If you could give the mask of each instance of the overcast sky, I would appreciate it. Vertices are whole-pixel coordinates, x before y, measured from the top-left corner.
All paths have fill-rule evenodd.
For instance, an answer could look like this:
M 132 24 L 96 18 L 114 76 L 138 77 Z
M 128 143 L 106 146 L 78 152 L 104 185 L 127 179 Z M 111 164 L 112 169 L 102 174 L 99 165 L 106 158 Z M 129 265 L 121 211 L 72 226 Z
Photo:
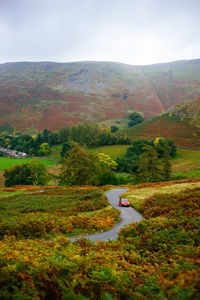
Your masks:
M 0 0 L 0 63 L 15 61 L 54 61 L 61 62 L 94 60 L 99 61 L 114 61 L 138 65 L 186 59 L 200 58 L 200 0 Z

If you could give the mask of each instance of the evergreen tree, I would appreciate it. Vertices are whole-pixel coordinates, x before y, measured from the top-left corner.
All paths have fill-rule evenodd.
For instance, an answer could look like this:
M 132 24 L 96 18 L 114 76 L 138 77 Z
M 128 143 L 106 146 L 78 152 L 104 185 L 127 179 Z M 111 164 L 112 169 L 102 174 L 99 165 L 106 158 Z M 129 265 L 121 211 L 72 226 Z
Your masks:
M 65 128 L 63 128 L 59 129 L 58 134 L 58 143 L 62 144 L 63 143 L 67 141 L 69 137 L 69 128 L 67 127 Z
M 69 152 L 72 148 L 72 145 L 70 141 L 65 142 L 62 146 L 61 153 L 60 151 L 60 155 L 63 159 L 65 157 L 66 158 L 67 157 Z
M 127 150 L 126 157 L 134 156 L 138 156 L 142 154 L 144 151 L 144 147 L 147 145 L 149 145 L 149 141 L 147 139 L 143 138 L 137 140 L 135 140 Z
M 170 156 L 173 157 L 176 155 L 176 146 L 175 146 L 173 141 L 169 139 L 163 137 L 159 137 L 153 140 L 152 140 L 150 144 L 155 148 L 158 154 L 159 158 L 163 158 L 164 157 L 166 148 L 168 148 Z
M 156 151 L 152 146 L 148 145 L 147 145 L 142 149 L 144 150 L 143 154 L 140 155 L 138 163 L 137 178 L 139 182 L 154 182 L 162 179 L 162 175 L 163 171 L 162 169 L 162 165 L 158 157 L 158 155 Z
M 48 139 L 51 132 L 49 130 L 45 129 L 44 128 L 42 135 L 43 141 L 44 143 L 48 143 Z
M 14 131 L 14 129 L 10 124 L 6 123 L 4 124 L 0 127 L 0 132 L 2 133 L 3 132 L 7 132 L 8 134 L 12 134 Z

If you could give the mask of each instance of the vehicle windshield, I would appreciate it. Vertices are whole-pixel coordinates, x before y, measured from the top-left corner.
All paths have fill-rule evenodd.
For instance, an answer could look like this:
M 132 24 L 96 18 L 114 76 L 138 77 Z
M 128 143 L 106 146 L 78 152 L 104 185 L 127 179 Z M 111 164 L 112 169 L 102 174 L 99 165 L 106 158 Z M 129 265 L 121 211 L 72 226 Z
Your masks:
M 129 202 L 128 201 L 127 199 L 121 199 L 121 201 L 125 202 Z

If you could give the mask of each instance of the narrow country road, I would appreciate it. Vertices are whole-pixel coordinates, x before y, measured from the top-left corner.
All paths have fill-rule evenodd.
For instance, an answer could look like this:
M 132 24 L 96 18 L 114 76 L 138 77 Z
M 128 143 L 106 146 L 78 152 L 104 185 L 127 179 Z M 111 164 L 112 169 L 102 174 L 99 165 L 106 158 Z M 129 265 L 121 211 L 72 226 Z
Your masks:
M 116 240 L 118 236 L 118 233 L 123 226 L 130 223 L 142 221 L 140 220 L 144 217 L 131 207 L 119 207 L 118 204 L 119 200 L 119 196 L 127 190 L 128 189 L 122 188 L 117 188 L 119 189 L 114 189 L 107 192 L 106 196 L 112 207 L 116 208 L 117 209 L 121 212 L 121 219 L 119 223 L 112 229 L 108 231 L 100 233 L 94 234 L 75 237 L 69 239 L 73 242 L 81 238 L 86 238 L 92 241 L 98 241 L 96 240 L 103 241 Z

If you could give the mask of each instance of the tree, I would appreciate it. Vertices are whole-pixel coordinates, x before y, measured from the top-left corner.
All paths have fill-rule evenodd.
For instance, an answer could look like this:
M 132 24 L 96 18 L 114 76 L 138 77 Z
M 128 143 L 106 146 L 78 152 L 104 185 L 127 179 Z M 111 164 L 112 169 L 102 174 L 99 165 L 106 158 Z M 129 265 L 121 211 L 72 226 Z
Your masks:
M 162 179 L 162 176 L 163 172 L 162 165 L 158 157 L 158 155 L 156 151 L 152 146 L 148 145 L 146 145 L 143 150 L 144 150 L 143 154 L 140 155 L 138 163 L 137 177 L 138 181 L 142 182 L 146 181 L 147 182 L 154 182 Z
M 130 170 L 130 167 L 131 159 L 130 159 L 126 157 L 121 157 L 123 158 L 117 158 L 116 163 L 117 161 L 117 171 L 122 172 L 127 172 L 127 174 Z
M 61 153 L 60 151 L 60 155 L 63 159 L 65 157 L 66 158 L 67 157 L 69 152 L 72 148 L 72 145 L 70 141 L 65 142 L 62 146 Z
M 134 126 L 144 121 L 144 119 L 140 113 L 134 112 L 128 115 L 130 116 L 128 116 L 130 119 L 131 120 L 128 124 L 129 128 L 130 127 Z
M 113 133 L 119 130 L 120 129 L 116 126 L 114 125 L 110 127 L 111 129 L 111 133 Z
M 168 145 L 170 148 L 170 157 L 175 157 L 176 155 L 177 148 L 176 145 L 175 145 L 173 140 L 166 138 L 166 140 L 168 144 Z
M 58 132 L 58 141 L 59 143 L 63 143 L 67 141 L 69 136 L 69 128 L 67 127 L 65 128 L 60 128 Z
M 159 157 L 160 158 L 164 157 L 166 149 L 167 149 L 168 152 L 169 150 L 169 154 L 172 158 L 173 157 L 176 155 L 176 147 L 173 141 L 169 139 L 163 137 L 159 137 L 151 141 L 151 145 L 153 145 L 157 152 Z
M 44 143 L 48 143 L 48 139 L 51 132 L 49 130 L 45 129 L 44 129 L 42 133 L 42 136 Z
M 144 151 L 144 146 L 149 145 L 149 141 L 143 138 L 141 139 L 135 140 L 131 145 L 131 146 L 127 148 L 127 151 L 125 157 L 121 158 L 118 158 L 117 161 L 118 166 L 117 169 L 118 171 L 127 172 L 136 172 L 138 168 L 139 155 L 141 155 Z
M 10 124 L 7 123 L 3 124 L 0 128 L 0 132 L 4 132 L 5 130 L 8 134 L 12 134 L 14 131 L 14 129 Z
M 119 183 L 119 181 L 114 172 L 110 171 L 108 171 L 103 173 L 102 172 L 101 176 L 99 176 L 98 180 L 98 184 L 99 186 L 103 186 L 109 184 L 114 185 L 118 185 Z
M 144 151 L 144 147 L 147 145 L 149 145 L 149 141 L 147 139 L 143 138 L 140 139 L 136 140 L 135 140 L 127 150 L 126 157 L 135 156 L 135 155 L 137 156 L 141 155 Z
M 100 153 L 97 155 L 98 159 L 99 169 L 100 173 L 98 179 L 99 180 L 98 185 L 102 185 L 111 184 L 115 185 L 118 184 L 118 180 L 116 176 L 113 171 L 114 170 L 116 169 L 117 165 L 117 164 L 114 160 L 113 161 L 109 155 L 102 153 Z
M 117 164 L 114 160 L 113 161 L 109 155 L 102 153 L 98 153 L 98 155 L 97 155 L 100 167 L 104 170 L 115 170 L 117 166 Z
M 32 185 L 31 176 L 30 170 L 26 164 L 22 164 L 24 165 L 18 165 L 11 168 L 5 170 L 3 175 L 5 178 L 5 186 L 8 187 L 18 185 L 22 185 L 20 184 L 27 185 Z
M 163 157 L 163 172 L 164 178 L 165 180 L 169 180 L 170 178 L 172 166 L 171 161 L 170 152 L 170 148 L 167 144 L 165 147 L 165 151 Z
M 50 152 L 50 147 L 48 143 L 42 143 L 40 146 L 40 148 L 38 152 L 39 155 L 48 155 Z
M 48 175 L 46 164 L 45 166 L 42 162 L 35 160 L 32 161 L 27 163 L 27 165 L 30 169 L 32 184 L 35 185 L 46 185 L 49 180 L 49 173 Z
M 48 175 L 46 166 L 42 163 L 37 161 L 31 161 L 33 162 L 26 163 L 22 165 L 18 165 L 4 171 L 5 182 L 5 186 L 8 187 L 16 185 L 43 185 L 47 184 L 49 178 Z
M 88 185 L 95 184 L 96 182 L 97 176 L 99 173 L 99 169 L 98 160 L 97 156 L 89 152 L 84 148 L 80 146 L 76 143 L 72 141 L 72 148 L 68 153 L 68 157 L 63 159 L 63 165 L 62 172 L 60 176 L 60 184 L 63 185 Z

